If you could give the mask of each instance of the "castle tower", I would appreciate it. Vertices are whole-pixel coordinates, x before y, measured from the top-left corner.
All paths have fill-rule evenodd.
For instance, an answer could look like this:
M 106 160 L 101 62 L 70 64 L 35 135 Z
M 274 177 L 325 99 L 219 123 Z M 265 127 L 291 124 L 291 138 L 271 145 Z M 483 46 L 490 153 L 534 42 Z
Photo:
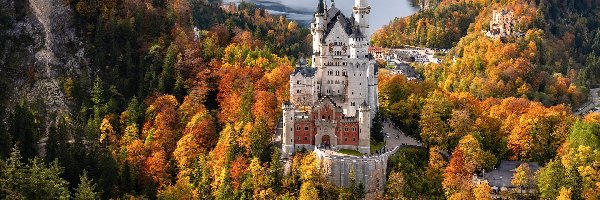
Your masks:
M 353 9 L 353 15 L 356 21 L 358 26 L 361 30 L 361 31 L 365 36 L 367 38 L 371 38 L 368 36 L 370 36 L 368 31 L 369 27 L 369 17 L 371 9 L 370 4 L 369 6 L 368 0 L 355 0 L 355 3 Z
M 316 54 L 320 52 L 320 46 L 324 36 L 324 32 L 326 23 L 326 15 L 325 17 L 326 10 L 325 5 L 323 0 L 319 0 L 319 3 L 317 9 L 315 13 L 315 17 L 313 23 L 311 23 L 311 29 L 313 37 L 313 54 Z M 313 60 L 313 64 L 316 61 L 314 60 Z M 312 65 L 315 66 L 314 64 Z
M 294 127 L 295 109 L 296 109 L 294 105 L 288 102 L 284 102 L 283 107 L 283 113 L 282 140 L 283 154 L 286 156 L 290 155 L 295 152 L 294 151 Z
M 355 29 L 352 34 L 349 38 L 350 54 L 350 58 L 357 58 L 364 59 L 367 54 L 368 56 L 368 49 L 367 40 L 368 40 L 359 27 L 355 27 Z
M 370 154 L 370 140 L 371 118 L 371 111 L 368 106 L 366 102 L 363 102 L 359 107 L 359 127 L 360 131 L 359 134 L 359 138 L 358 151 L 364 154 Z

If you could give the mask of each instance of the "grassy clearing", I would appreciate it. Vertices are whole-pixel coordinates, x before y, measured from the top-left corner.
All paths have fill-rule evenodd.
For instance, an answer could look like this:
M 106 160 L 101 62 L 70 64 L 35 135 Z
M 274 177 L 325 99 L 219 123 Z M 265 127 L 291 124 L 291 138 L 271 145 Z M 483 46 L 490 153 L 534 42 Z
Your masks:
M 385 142 L 381 142 L 376 144 L 371 143 L 370 146 L 370 148 L 371 154 L 375 153 L 375 151 L 380 149 L 384 147 L 385 146 Z
M 363 154 L 356 150 L 342 149 L 338 151 L 339 153 L 355 156 L 363 156 Z

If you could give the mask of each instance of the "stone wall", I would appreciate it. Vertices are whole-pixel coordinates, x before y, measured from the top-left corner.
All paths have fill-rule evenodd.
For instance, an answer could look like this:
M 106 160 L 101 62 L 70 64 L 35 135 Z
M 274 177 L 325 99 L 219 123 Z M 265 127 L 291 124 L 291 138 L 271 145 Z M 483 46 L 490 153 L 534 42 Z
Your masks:
M 334 155 L 320 149 L 315 149 L 314 151 L 317 156 L 328 180 L 339 187 L 348 187 L 351 185 L 350 180 L 350 174 L 354 173 L 354 177 L 357 185 L 362 184 L 365 188 L 365 193 L 370 194 L 384 190 L 386 182 L 386 174 L 388 158 L 398 151 L 399 147 L 397 147 L 392 150 L 380 155 L 374 156 L 365 156 L 361 157 L 353 156 Z

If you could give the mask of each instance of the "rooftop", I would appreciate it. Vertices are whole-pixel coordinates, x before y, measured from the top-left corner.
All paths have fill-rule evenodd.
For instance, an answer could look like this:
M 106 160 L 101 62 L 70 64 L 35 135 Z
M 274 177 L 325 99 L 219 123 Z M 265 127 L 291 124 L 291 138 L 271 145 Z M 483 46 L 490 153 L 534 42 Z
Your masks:
M 514 161 L 501 161 L 500 165 L 494 170 L 488 173 L 484 174 L 483 179 L 488 181 L 490 186 L 495 187 L 501 188 L 499 187 L 505 187 L 509 188 L 514 187 L 512 184 L 512 179 L 515 172 L 515 169 L 524 163 L 527 163 L 533 175 L 539 168 L 539 164 L 536 162 Z

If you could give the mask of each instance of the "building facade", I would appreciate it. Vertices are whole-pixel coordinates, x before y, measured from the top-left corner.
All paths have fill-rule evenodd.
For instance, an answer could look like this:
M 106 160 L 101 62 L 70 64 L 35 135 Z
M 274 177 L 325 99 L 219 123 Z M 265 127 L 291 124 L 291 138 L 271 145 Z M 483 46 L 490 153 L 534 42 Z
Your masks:
M 309 65 L 305 62 L 300 62 L 290 77 L 290 102 L 286 102 L 283 106 L 283 128 L 282 141 L 284 153 L 290 154 L 301 149 L 313 150 L 315 146 L 336 149 L 354 149 L 366 154 L 370 153 L 370 130 L 372 118 L 377 110 L 378 106 L 377 87 L 377 70 L 375 66 L 375 59 L 368 53 L 369 43 L 369 17 L 371 9 L 367 0 L 355 0 L 352 16 L 346 17 L 331 1 L 331 6 L 327 6 L 324 0 L 319 0 L 311 27 L 313 39 L 313 54 Z
M 504 38 L 508 36 L 515 35 L 514 26 L 513 12 L 502 9 L 501 11 L 494 10 L 492 14 L 492 18 L 490 22 L 490 30 L 485 34 L 489 37 L 494 38 Z

